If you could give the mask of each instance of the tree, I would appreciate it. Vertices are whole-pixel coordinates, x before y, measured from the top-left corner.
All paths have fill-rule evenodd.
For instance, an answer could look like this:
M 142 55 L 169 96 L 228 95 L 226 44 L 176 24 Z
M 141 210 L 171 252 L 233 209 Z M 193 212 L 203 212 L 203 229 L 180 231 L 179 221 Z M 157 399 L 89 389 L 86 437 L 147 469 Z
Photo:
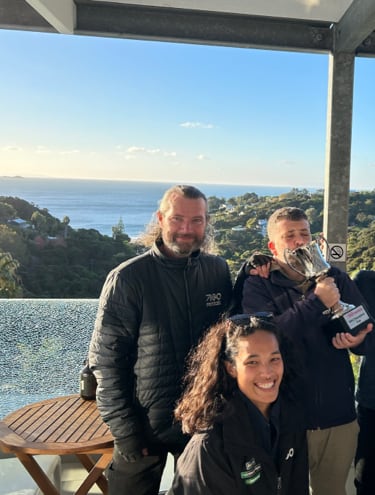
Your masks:
M 214 196 L 210 196 L 208 199 L 208 208 L 210 213 L 216 212 L 218 210 L 226 203 L 226 200 L 223 198 L 218 198 Z
M 68 233 L 68 227 L 70 222 L 70 218 L 68 216 L 64 216 L 62 220 L 62 224 L 64 225 L 64 239 L 67 239 Z
M 115 240 L 130 240 L 129 236 L 125 233 L 125 226 L 121 216 L 118 222 L 116 225 L 112 226 L 112 238 Z
M 310 225 L 317 221 L 319 217 L 319 215 L 316 209 L 312 207 L 307 209 L 306 208 L 305 212 L 308 218 Z
M 11 205 L 7 203 L 0 203 L 0 223 L 5 223 L 9 220 L 13 219 L 16 217 L 17 213 L 14 207 Z
M 31 217 L 31 221 L 35 227 L 40 233 L 45 233 L 47 224 L 46 216 L 39 211 L 34 211 L 34 212 Z
M 17 273 L 17 270 L 20 264 L 15 260 L 14 260 L 10 253 L 4 252 L 0 252 L 0 298 L 10 298 L 21 297 L 22 293 L 20 279 Z
M 27 255 L 27 242 L 24 237 L 25 231 L 14 228 L 4 224 L 0 224 L 0 252 L 7 252 L 11 254 L 13 258 L 22 263 Z

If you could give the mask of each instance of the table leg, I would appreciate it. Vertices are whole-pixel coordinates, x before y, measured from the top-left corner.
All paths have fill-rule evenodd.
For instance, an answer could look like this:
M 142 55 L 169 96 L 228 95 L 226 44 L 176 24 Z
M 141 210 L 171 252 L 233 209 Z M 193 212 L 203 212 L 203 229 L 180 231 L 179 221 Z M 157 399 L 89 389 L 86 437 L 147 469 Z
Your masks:
M 108 484 L 103 472 L 107 467 L 110 463 L 112 458 L 112 448 L 111 451 L 107 453 L 102 454 L 96 463 L 94 463 L 90 456 L 86 454 L 76 454 L 82 465 L 85 467 L 89 474 L 88 475 L 75 493 L 75 495 L 86 495 L 89 490 L 95 482 L 99 486 L 104 495 L 108 494 Z
M 31 454 L 27 454 L 18 452 L 16 454 L 18 458 L 32 477 L 42 491 L 44 495 L 60 495 L 60 493 L 55 486 L 48 477 Z

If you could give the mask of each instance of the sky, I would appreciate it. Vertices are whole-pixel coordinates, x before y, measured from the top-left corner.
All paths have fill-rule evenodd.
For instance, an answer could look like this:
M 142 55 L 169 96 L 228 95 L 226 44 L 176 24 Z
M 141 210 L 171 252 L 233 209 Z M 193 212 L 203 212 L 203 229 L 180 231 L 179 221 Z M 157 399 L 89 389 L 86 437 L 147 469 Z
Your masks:
M 0 176 L 55 177 L 135 180 L 256 185 L 272 185 L 321 188 L 324 182 L 328 72 L 328 55 L 246 49 L 16 31 L 0 30 Z M 351 189 L 372 190 L 375 186 L 375 149 L 372 124 L 375 105 L 375 63 L 374 59 L 356 58 L 355 69 L 351 179 Z

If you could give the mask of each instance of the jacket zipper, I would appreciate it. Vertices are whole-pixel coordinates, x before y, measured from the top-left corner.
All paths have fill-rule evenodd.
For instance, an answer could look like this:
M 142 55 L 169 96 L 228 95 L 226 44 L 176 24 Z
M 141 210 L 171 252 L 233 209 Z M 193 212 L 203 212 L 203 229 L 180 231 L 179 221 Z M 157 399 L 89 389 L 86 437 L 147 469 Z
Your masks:
M 281 495 L 281 491 L 282 483 L 281 477 L 280 475 L 277 479 L 277 495 Z
M 191 263 L 191 259 L 189 256 L 184 272 L 184 280 L 186 296 L 187 306 L 188 320 L 189 324 L 190 342 L 192 346 L 193 344 L 193 336 L 192 321 L 191 308 L 191 304 L 189 288 L 187 277 L 187 273 L 191 266 L 192 262 Z

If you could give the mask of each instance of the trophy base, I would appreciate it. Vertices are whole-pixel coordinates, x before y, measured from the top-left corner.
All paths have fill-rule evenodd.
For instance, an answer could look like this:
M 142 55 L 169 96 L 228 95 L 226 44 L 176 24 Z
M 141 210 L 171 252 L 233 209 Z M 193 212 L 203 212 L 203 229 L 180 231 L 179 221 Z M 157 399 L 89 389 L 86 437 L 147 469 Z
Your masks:
M 362 305 L 356 307 L 353 306 L 352 309 L 347 310 L 342 312 L 338 312 L 331 318 L 334 320 L 339 320 L 342 326 L 346 330 L 344 331 L 350 333 L 353 335 L 357 335 L 361 330 L 365 329 L 368 323 L 373 323 L 373 319 Z

